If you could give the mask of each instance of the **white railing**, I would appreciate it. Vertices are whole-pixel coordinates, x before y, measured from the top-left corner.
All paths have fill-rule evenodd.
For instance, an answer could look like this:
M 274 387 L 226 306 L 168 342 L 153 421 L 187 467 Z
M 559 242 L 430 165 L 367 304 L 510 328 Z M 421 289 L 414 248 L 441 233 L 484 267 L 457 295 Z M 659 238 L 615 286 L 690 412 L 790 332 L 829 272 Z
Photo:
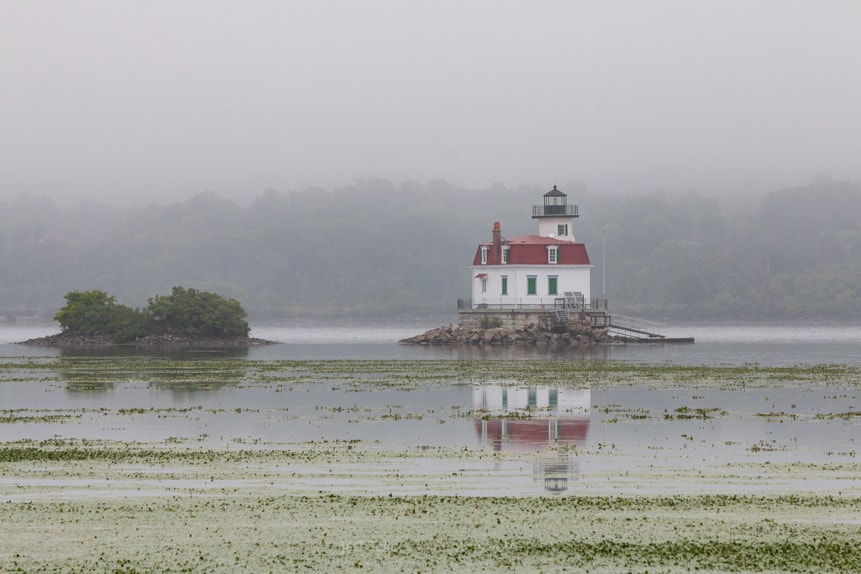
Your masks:
M 523 310 L 552 312 L 566 307 L 565 303 L 566 298 L 555 297 L 552 301 L 547 301 L 535 303 L 520 303 L 516 302 L 506 303 L 492 303 L 481 301 L 474 301 L 471 299 L 458 299 L 458 310 L 495 310 L 499 311 L 506 310 Z M 567 307 L 571 309 L 597 310 L 606 308 L 602 300 L 597 299 L 583 300 L 583 307 Z

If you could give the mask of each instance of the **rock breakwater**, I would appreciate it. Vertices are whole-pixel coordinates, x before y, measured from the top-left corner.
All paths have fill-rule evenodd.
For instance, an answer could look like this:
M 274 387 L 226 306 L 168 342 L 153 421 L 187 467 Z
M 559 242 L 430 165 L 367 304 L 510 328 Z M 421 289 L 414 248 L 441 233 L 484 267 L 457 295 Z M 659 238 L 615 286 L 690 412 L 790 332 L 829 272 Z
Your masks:
M 605 344 L 625 344 L 625 339 L 608 333 L 606 329 L 596 329 L 587 321 L 570 321 L 560 329 L 550 330 L 532 323 L 523 328 L 509 329 L 500 327 L 482 328 L 466 328 L 453 324 L 429 330 L 424 333 L 399 341 L 401 344 L 418 345 L 535 345 L 558 346 L 583 346 Z

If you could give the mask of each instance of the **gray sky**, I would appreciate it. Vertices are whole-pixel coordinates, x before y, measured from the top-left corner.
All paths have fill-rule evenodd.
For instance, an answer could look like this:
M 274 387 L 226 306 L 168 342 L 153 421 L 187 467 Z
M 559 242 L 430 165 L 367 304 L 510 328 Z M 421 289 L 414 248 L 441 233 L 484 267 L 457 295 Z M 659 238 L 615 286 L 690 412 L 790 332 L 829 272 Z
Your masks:
M 267 188 L 281 190 L 348 185 L 363 177 L 424 181 L 437 177 L 470 188 L 583 180 L 591 189 L 624 192 L 660 187 L 716 191 L 800 184 L 822 170 L 839 179 L 861 180 L 861 6 L 858 0 L 577 1 L 429 0 L 296 1 L 152 0 L 1 0 L 0 7 L 0 199 L 27 192 L 69 201 L 83 197 L 122 203 L 186 197 L 206 189 L 231 197 L 255 196 Z

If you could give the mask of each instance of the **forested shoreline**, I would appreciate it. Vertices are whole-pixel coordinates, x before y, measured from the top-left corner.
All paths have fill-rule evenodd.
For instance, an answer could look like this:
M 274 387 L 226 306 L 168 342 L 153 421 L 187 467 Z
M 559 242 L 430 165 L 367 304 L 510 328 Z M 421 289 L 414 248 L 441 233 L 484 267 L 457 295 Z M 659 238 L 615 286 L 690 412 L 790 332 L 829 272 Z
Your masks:
M 174 203 L 120 208 L 87 202 L 61 208 L 49 200 L 26 195 L 0 203 L 0 311 L 35 310 L 50 318 L 59 308 L 67 291 L 97 289 L 114 294 L 123 305 L 142 306 L 152 293 L 165 292 L 175 285 L 211 291 L 240 301 L 252 320 L 309 317 L 398 318 L 455 315 L 457 298 L 469 297 L 469 266 L 477 244 L 489 240 L 493 221 L 500 221 L 504 238 L 535 232 L 531 206 L 539 203 L 546 185 L 467 190 L 442 181 L 396 183 L 369 179 L 336 190 L 266 191 L 243 205 L 208 191 Z M 580 209 L 574 235 L 587 246 L 593 265 L 593 295 L 600 295 L 604 276 L 611 312 L 665 320 L 861 320 L 861 183 L 818 178 L 806 184 L 745 198 L 656 191 L 627 196 L 591 191 L 577 182 L 558 185 Z

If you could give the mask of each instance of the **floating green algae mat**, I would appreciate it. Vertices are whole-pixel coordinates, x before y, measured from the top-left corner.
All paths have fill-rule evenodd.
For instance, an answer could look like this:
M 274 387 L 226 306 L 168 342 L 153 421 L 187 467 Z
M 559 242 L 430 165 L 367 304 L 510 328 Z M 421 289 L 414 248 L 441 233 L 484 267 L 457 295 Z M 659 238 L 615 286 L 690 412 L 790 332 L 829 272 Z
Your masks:
M 861 470 L 850 439 L 815 457 L 773 431 L 786 420 L 804 432 L 825 429 L 829 436 L 854 437 L 861 369 L 837 365 L 770 367 L 755 365 L 698 367 L 594 361 L 474 360 L 329 360 L 311 361 L 129 357 L 61 357 L 44 359 L 8 358 L 0 365 L 0 386 L 9 398 L 32 381 L 35 396 L 80 401 L 72 408 L 2 405 L 0 431 L 18 430 L 25 437 L 41 426 L 50 440 L 0 440 L 0 572 L 235 572 L 334 571 L 428 572 L 451 571 L 690 572 L 861 572 Z M 580 465 L 563 496 L 543 492 L 544 481 L 532 482 L 536 452 L 496 451 L 474 446 L 354 439 L 332 432 L 323 440 L 292 439 L 288 432 L 299 424 L 330 429 L 336 415 L 353 428 L 397 421 L 415 425 L 423 421 L 441 432 L 461 424 L 473 434 L 476 420 L 503 419 L 506 424 L 547 416 L 537 409 L 498 415 L 469 406 L 470 388 L 486 384 L 505 387 L 547 386 L 592 390 L 590 439 L 569 452 Z M 114 440 L 113 430 L 150 425 L 163 418 L 187 421 L 212 413 L 205 432 L 226 434 L 220 442 L 192 434 L 157 440 Z M 752 420 L 767 430 L 728 446 L 712 429 Z M 772 388 L 798 388 L 799 405 L 813 393 L 830 397 L 798 413 L 790 400 L 774 405 Z M 456 393 L 430 407 L 408 401 L 425 389 L 457 389 Z M 642 405 L 624 397 L 639 388 L 658 392 L 673 402 Z M 182 399 L 160 405 L 123 403 L 120 399 L 132 392 Z M 111 440 L 74 438 L 79 419 L 104 431 Z M 720 393 L 755 390 L 746 401 L 726 403 Z M 283 402 L 243 403 L 246 389 Z M 278 431 L 265 436 L 246 432 L 248 420 Z M 300 393 L 309 401 L 297 424 L 293 400 Z M 720 447 L 745 453 L 737 459 L 711 457 Z M 510 495 L 505 481 L 524 480 L 529 488 Z M 627 436 L 651 432 L 638 443 L 624 443 Z M 365 392 L 377 401 L 358 404 L 357 392 Z M 540 456 L 562 455 L 555 446 Z M 237 426 L 218 429 L 225 420 Z
M 53 500 L 3 504 L 0 508 L 0 570 L 7 572 L 183 572 L 348 571 L 413 572 L 463 571 L 692 572 L 861 572 L 858 519 L 861 501 L 836 497 L 746 497 L 724 496 L 516 498 L 429 496 L 392 496 L 362 497 L 327 494 L 307 496 L 271 496 L 262 491 L 238 491 L 206 496 L 179 495 L 148 498 Z
M 291 384 L 330 382 L 367 387 L 419 388 L 425 385 L 475 384 L 490 381 L 506 384 L 553 385 L 596 389 L 621 386 L 685 386 L 691 388 L 756 388 L 797 384 L 836 385 L 854 387 L 861 385 L 861 367 L 833 365 L 766 366 L 757 364 L 692 366 L 669 364 L 645 364 L 603 361 L 479 360 L 307 360 L 177 359 L 134 357 L 107 357 L 11 358 L 0 364 L 0 382 L 24 382 L 28 380 L 48 380 L 95 384 L 134 381 L 178 386 L 197 383 L 244 385 Z
M 172 444 L 57 439 L 0 443 L 0 572 L 191 572 L 365 570 L 388 572 L 447 571 L 496 571 L 687 572 L 692 570 L 722 572 L 769 571 L 861 572 L 861 493 L 858 486 L 861 464 L 803 465 L 746 464 L 724 469 L 726 481 L 761 481 L 765 472 L 776 472 L 779 480 L 800 475 L 840 474 L 845 477 L 846 492 L 780 494 L 780 484 L 772 494 L 675 494 L 675 483 L 694 478 L 681 472 L 665 477 L 661 494 L 590 494 L 574 483 L 568 496 L 535 494 L 523 496 L 429 494 L 470 480 L 470 466 L 489 456 L 498 463 L 531 457 L 471 449 L 414 449 L 408 452 L 380 452 L 378 445 L 352 441 L 325 441 L 278 449 L 208 449 L 189 443 Z M 456 476 L 404 475 L 403 467 L 425 456 L 452 463 Z M 354 491 L 371 478 L 378 483 L 374 493 L 358 495 L 330 488 L 332 473 L 350 473 Z M 420 494 L 403 495 L 405 481 L 414 481 L 406 486 Z

